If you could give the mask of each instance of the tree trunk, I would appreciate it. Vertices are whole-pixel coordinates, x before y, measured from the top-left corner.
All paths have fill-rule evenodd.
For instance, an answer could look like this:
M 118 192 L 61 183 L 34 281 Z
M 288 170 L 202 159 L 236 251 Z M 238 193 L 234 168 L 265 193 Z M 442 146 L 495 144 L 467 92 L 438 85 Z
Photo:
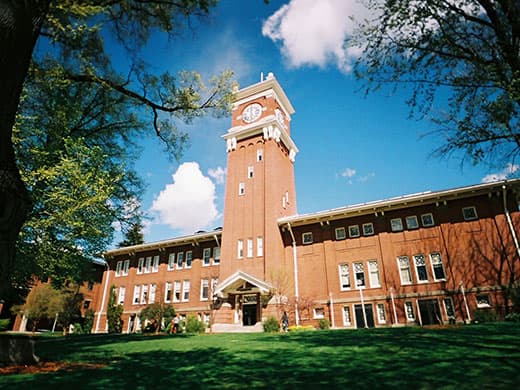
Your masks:
M 18 235 L 30 209 L 30 199 L 18 169 L 12 141 L 12 133 L 24 81 L 28 71 L 34 47 L 51 0 L 0 0 L 0 299 L 8 289 L 10 276 L 15 259 L 16 243 Z

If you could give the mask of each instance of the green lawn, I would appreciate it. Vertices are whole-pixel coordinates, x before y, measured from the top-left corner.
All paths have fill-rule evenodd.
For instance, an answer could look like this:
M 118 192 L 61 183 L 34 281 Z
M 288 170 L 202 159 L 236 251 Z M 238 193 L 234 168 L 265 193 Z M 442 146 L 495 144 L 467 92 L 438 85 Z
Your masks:
M 316 331 L 287 334 L 237 334 L 154 336 L 126 335 L 99 335 L 68 337 L 41 337 L 37 339 L 36 351 L 43 361 L 62 361 L 107 364 L 103 368 L 62 371 L 32 375 L 6 375 L 0 378 L 0 388 L 35 389 L 43 388 L 98 389 L 103 388 L 120 389 L 273 388 L 324 388 L 477 389 L 520 388 L 520 326 L 510 323 L 491 324 L 435 329 L 425 329 L 417 327 L 389 329 Z

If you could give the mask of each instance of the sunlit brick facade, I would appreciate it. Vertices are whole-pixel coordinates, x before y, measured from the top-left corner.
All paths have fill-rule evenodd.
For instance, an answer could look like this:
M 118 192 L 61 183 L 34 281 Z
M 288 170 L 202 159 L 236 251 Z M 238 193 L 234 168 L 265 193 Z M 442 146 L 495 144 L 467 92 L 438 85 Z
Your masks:
M 516 233 L 520 219 L 518 208 L 520 181 L 513 180 L 434 192 L 428 192 L 303 215 L 297 215 L 294 175 L 295 157 L 298 150 L 291 136 L 290 124 L 294 109 L 277 80 L 270 74 L 264 81 L 236 91 L 230 128 L 224 137 L 228 159 L 223 228 L 172 239 L 108 251 L 105 255 L 108 264 L 97 299 L 94 332 L 106 332 L 106 310 L 110 286 L 115 286 L 118 302 L 123 305 L 124 332 L 140 330 L 138 314 L 142 308 L 153 302 L 171 303 L 182 316 L 193 314 L 210 323 L 215 331 L 259 329 L 262 320 L 273 314 L 279 319 L 284 309 L 289 313 L 291 324 L 316 324 L 324 318 L 335 328 L 353 328 L 419 324 L 423 325 L 470 321 L 477 309 L 494 311 L 502 315 L 507 311 L 504 289 L 519 277 L 519 246 Z

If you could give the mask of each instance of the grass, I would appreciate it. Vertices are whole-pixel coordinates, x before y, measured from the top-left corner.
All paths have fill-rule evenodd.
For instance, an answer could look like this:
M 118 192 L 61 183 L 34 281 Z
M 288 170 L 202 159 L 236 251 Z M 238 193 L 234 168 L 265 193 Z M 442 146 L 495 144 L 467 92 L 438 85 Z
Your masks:
M 128 335 L 98 335 L 67 337 L 38 337 L 35 351 L 43 361 L 61 361 L 104 364 L 100 369 L 77 368 L 73 370 L 39 374 L 7 375 L 0 378 L 0 388 L 59 389 L 63 388 L 84 389 L 153 389 L 172 388 L 177 389 L 220 388 L 336 388 L 465 389 L 517 389 L 520 382 L 520 327 L 513 323 L 496 323 L 480 325 L 429 329 L 416 327 L 388 329 L 336 330 L 282 334 L 235 334 L 156 336 Z

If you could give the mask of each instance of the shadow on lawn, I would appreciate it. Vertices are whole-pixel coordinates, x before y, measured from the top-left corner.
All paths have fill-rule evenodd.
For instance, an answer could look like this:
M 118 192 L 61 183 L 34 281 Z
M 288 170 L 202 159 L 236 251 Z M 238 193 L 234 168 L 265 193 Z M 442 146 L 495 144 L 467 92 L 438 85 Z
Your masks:
M 73 337 L 60 340 L 61 356 L 65 359 L 81 354 L 92 359 L 107 359 L 108 366 L 102 369 L 52 373 L 28 377 L 0 378 L 0 383 L 34 388 L 157 389 L 169 388 L 182 389 L 213 388 L 378 388 L 494 388 L 515 388 L 520 380 L 520 347 L 517 329 L 508 329 L 508 334 L 500 339 L 500 328 L 493 332 L 484 332 L 480 329 L 463 327 L 463 332 L 456 328 L 431 331 L 417 328 L 308 332 L 298 334 L 274 335 L 203 336 L 188 337 L 108 336 L 99 339 Z M 118 343 L 151 342 L 153 350 L 125 349 L 137 352 L 115 354 L 102 346 L 120 347 Z M 41 348 L 51 348 L 52 342 L 43 342 Z M 47 349 L 48 356 L 57 357 Z

